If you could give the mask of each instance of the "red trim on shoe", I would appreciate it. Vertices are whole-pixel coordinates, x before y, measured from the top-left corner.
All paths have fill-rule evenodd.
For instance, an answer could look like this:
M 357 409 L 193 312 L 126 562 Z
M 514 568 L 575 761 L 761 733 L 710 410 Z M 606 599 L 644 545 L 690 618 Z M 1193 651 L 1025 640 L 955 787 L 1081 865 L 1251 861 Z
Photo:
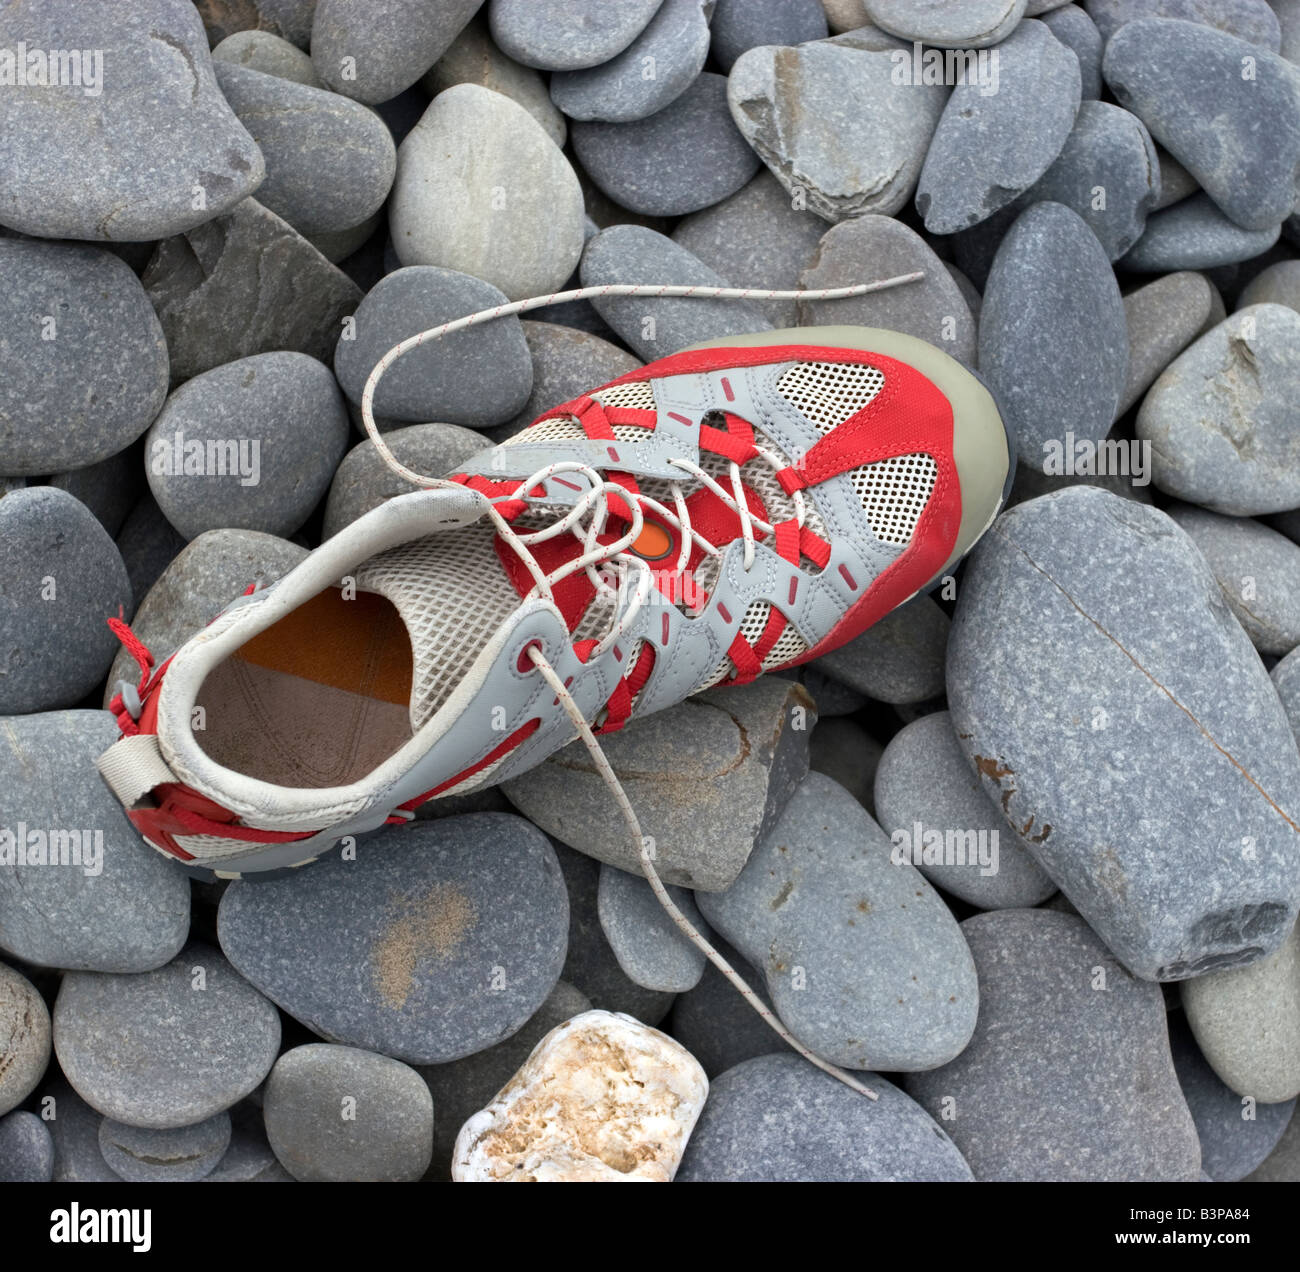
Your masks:
M 529 737 L 540 726 L 541 718 L 534 718 L 512 733 L 478 762 L 436 786 L 427 792 L 397 806 L 400 810 L 413 811 L 425 802 L 461 783 L 504 756 Z M 385 824 L 405 824 L 409 819 L 391 815 L 386 820 Z

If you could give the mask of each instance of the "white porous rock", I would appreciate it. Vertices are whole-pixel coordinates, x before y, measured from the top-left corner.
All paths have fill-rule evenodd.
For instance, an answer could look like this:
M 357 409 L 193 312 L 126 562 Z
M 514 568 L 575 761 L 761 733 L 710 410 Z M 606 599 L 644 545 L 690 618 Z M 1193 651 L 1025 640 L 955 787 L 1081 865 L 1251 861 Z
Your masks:
M 453 1179 L 460 1182 L 671 1182 L 708 1093 L 708 1080 L 699 1062 L 673 1039 L 625 1014 L 595 1010 L 579 1014 L 549 1032 L 491 1104 L 467 1120 L 457 1137 L 452 1168 Z

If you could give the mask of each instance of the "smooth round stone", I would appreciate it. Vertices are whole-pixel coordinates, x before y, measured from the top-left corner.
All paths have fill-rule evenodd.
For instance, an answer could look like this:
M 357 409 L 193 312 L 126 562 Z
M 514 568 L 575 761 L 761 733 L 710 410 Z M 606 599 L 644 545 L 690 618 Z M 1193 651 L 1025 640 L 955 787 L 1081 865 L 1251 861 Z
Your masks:
M 561 979 L 538 1010 L 520 1030 L 496 1046 L 447 1064 L 421 1067 L 418 1071 L 428 1086 L 436 1113 L 433 1140 L 433 1163 L 428 1177 L 438 1182 L 448 1181 L 457 1136 L 462 1125 L 473 1113 L 489 1104 L 519 1070 L 537 1045 L 553 1028 L 592 1008 L 588 997 Z
M 214 63 L 225 62 L 316 88 L 323 88 L 323 83 L 316 74 L 310 56 L 291 42 L 267 30 L 244 30 L 233 33 L 222 40 L 212 50 L 211 55 Z
M 45 1123 L 54 1145 L 54 1182 L 120 1182 L 120 1177 L 107 1165 L 99 1148 L 98 1129 L 103 1117 L 83 1101 L 61 1077 L 44 1089 L 41 1098 L 42 1106 L 51 1110 L 53 1115 Z
M 659 299 L 649 297 L 597 298 L 592 302 L 599 315 L 642 360 L 651 361 L 712 338 L 769 330 L 771 326 L 757 306 L 746 301 L 707 300 L 691 297 Z M 589 241 L 581 263 L 582 286 L 601 286 L 611 284 L 668 284 L 722 287 L 733 285 L 663 234 L 641 226 L 619 225 L 601 231 Z
M 690 87 L 703 68 L 710 49 L 709 11 L 714 0 L 665 0 L 644 31 L 620 54 L 604 64 L 583 70 L 557 73 L 551 77 L 550 92 L 553 103 L 570 119 L 625 123 L 643 119 L 667 107 Z
M 1220 1079 L 1238 1095 L 1252 1097 L 1261 1105 L 1290 1102 L 1300 1093 L 1300 934 L 1294 926 L 1279 949 L 1250 965 L 1189 980 L 1182 987 L 1183 1006 L 1201 1052 Z
M 602 864 L 598 894 L 598 913 L 603 930 L 622 968 L 634 982 L 648 989 L 677 993 L 691 989 L 699 980 L 707 961 L 705 955 L 688 940 L 662 906 L 645 878 Z M 670 897 L 689 922 L 708 939 L 708 930 L 691 893 L 683 888 L 669 888 Z
M 813 732 L 810 744 L 810 769 L 828 776 L 850 792 L 868 812 L 875 816 L 874 781 L 884 749 L 879 742 L 852 720 L 841 718 L 821 718 Z
M 124 1180 L 144 1183 L 195 1182 L 210 1175 L 226 1152 L 231 1140 L 231 1117 L 224 1110 L 196 1124 L 172 1129 L 140 1128 L 104 1118 L 99 1127 L 100 1150 L 111 1169 Z
M 435 1107 L 428 1088 L 417 1072 L 393 1058 L 352 1047 L 310 1044 L 288 1050 L 276 1063 L 266 1086 L 264 1107 L 267 1135 L 278 1159 L 296 1180 L 308 1182 L 394 1182 L 419 1180 L 431 1161 Z
M 705 71 L 664 109 L 631 123 L 573 122 L 570 131 L 574 151 L 588 175 L 605 195 L 630 211 L 655 216 L 679 216 L 711 206 L 739 190 L 756 172 L 761 162 L 733 122 L 727 103 L 728 79 Z
M 258 190 L 258 201 L 304 235 L 334 233 L 356 227 L 377 212 L 389 194 L 396 168 L 396 150 L 389 129 L 374 112 L 344 96 L 230 63 L 216 63 L 216 78 L 230 105 L 262 151 L 266 161 L 267 177 Z
M 158 664 L 203 627 L 251 585 L 266 586 L 284 576 L 308 554 L 303 547 L 272 535 L 250 530 L 223 529 L 204 532 L 183 548 L 164 569 L 138 607 L 132 625 L 136 636 L 154 653 Z M 109 673 L 104 699 L 105 708 L 116 693 L 119 679 L 136 685 L 140 673 L 128 650 L 120 649 Z
M 1202 24 L 1274 52 L 1278 52 L 1281 36 L 1278 16 L 1272 11 L 1267 0 L 1083 0 L 1104 41 L 1108 42 L 1120 27 L 1135 20 L 1146 18 L 1167 18 Z
M 1060 154 L 1074 126 L 1081 100 L 1081 75 L 1077 58 L 1041 22 L 1026 20 L 998 47 L 999 79 L 996 93 L 976 80 L 956 85 L 949 97 L 930 144 L 917 188 L 916 207 L 931 234 L 952 234 L 979 223 L 1037 182 Z
M 795 209 L 791 196 L 771 173 L 763 168 L 751 182 L 724 201 L 681 220 L 671 238 L 717 274 L 739 286 L 778 290 L 796 290 L 800 285 L 800 274 L 812 262 L 827 224 L 811 211 Z M 757 302 L 757 306 L 777 329 L 796 326 L 799 317 L 795 300 Z
M 1276 947 L 1291 927 L 1300 899 L 1300 849 L 1284 808 L 1300 785 L 1300 762 L 1278 697 L 1254 648 L 1227 606 L 1209 567 L 1190 539 L 1164 513 L 1088 485 L 1078 485 L 1016 506 L 1001 516 L 967 561 L 948 648 L 947 687 L 955 733 L 971 765 L 1036 859 L 1129 971 L 1147 980 L 1177 980 L 1252 961 Z
M 501 441 L 528 426 L 544 412 L 635 370 L 642 365 L 641 361 L 617 346 L 589 332 L 553 323 L 524 320 L 522 324 L 533 365 L 533 389 L 528 401 L 516 417 L 493 432 L 493 440 Z
M 1106 253 L 1083 219 L 1061 204 L 1040 202 L 1019 215 L 999 247 L 984 292 L 979 335 L 979 366 L 1016 436 L 1020 462 L 1044 470 L 1054 450 L 1074 439 L 1102 440 L 1111 426 L 1125 381 L 1128 345 L 1124 305 Z
M 1258 650 L 1267 655 L 1283 656 L 1300 644 L 1300 547 L 1278 532 L 1248 518 L 1225 516 L 1200 508 L 1182 505 L 1169 508 L 1169 515 L 1188 533 L 1212 569 L 1228 604 Z
M 656 869 L 666 883 L 714 892 L 729 887 L 740 874 L 757 841 L 767 833 L 808 768 L 808 736 L 816 716 L 806 692 L 789 682 L 773 678 L 739 686 L 715 689 L 633 722 L 601 744 L 606 757 L 624 784 L 646 835 L 654 837 Z M 535 769 L 502 783 L 503 791 L 520 812 L 549 834 L 592 857 L 640 876 L 640 853 L 629 845 L 626 824 L 610 816 L 608 789 L 580 742 L 563 749 Z
M 919 337 L 967 365 L 973 365 L 976 348 L 976 322 L 959 287 L 923 238 L 903 223 L 885 216 L 865 215 L 832 227 L 823 237 L 816 255 L 798 280 L 801 288 L 816 289 L 844 286 L 875 278 L 889 278 L 921 270 L 925 276 L 922 280 L 876 293 L 839 300 L 798 302 L 799 326 L 852 324 L 885 329 Z
M 170 960 L 184 944 L 190 918 L 190 890 L 187 878 L 142 839 L 94 767 L 94 760 L 120 736 L 116 722 L 107 712 L 69 711 L 10 718 L 3 723 L 9 743 L 0 753 L 0 789 L 5 792 L 7 834 L 0 834 L 0 859 L 17 849 L 8 842 L 25 832 L 27 864 L 0 866 L 0 948 L 34 965 L 105 972 L 146 972 Z M 48 864 L 56 848 L 60 865 Z
M 437 97 L 402 144 L 389 217 L 394 249 L 404 266 L 440 266 L 472 275 L 500 289 L 512 300 L 560 291 L 578 262 L 584 242 L 582 189 L 567 159 L 525 109 L 507 97 L 470 83 L 452 86 Z
M 1138 403 L 1165 368 L 1202 332 L 1213 311 L 1214 288 L 1202 274 L 1182 271 L 1160 277 L 1124 297 L 1124 306 L 1129 348 L 1125 385 L 1116 409 L 1116 418 Z
M 125 567 L 116 545 L 88 509 L 70 494 L 50 486 L 31 486 L 8 493 L 0 504 L 0 715 L 15 715 L 73 705 L 94 689 L 113 658 L 117 643 L 106 621 L 131 605 L 131 591 Z
M 1279 240 L 1279 226 L 1261 230 L 1246 230 L 1227 218 L 1205 193 L 1181 201 L 1149 218 L 1143 235 L 1119 264 L 1125 269 L 1134 272 L 1163 273 L 1176 270 L 1200 270 L 1246 261 L 1265 252 Z
M 353 447 L 338 466 L 331 485 L 325 511 L 322 535 L 326 540 L 365 514 L 391 498 L 410 493 L 411 484 L 387 466 L 373 442 L 368 439 Z M 492 445 L 489 439 L 480 434 L 456 425 L 429 423 L 394 430 L 384 435 L 384 442 L 401 463 L 419 473 L 439 477 L 455 470 L 462 461 Z
M 90 466 L 123 450 L 146 429 L 162 405 L 168 378 L 168 351 L 161 326 L 133 270 L 107 250 L 85 246 L 0 238 L 0 270 L 7 281 L 0 302 L 0 321 L 5 331 L 5 374 L 0 384 L 0 470 L 8 475 L 40 475 Z
M 876 818 L 896 849 L 936 886 L 982 910 L 1035 907 L 1057 890 L 1055 885 L 1031 856 L 986 794 L 957 742 L 949 712 L 943 711 L 924 716 L 898 732 L 885 750 L 875 777 Z M 938 843 L 932 847 L 925 840 L 937 834 Z
M 422 82 L 430 97 L 435 97 L 455 84 L 470 83 L 506 96 L 528 111 L 556 146 L 564 147 L 568 124 L 552 102 L 546 81 L 536 70 L 522 66 L 502 53 L 491 38 L 484 11 L 480 11 L 427 73 Z
M 269 997 L 323 1038 L 421 1064 L 444 1063 L 492 1046 L 518 1029 L 537 1009 L 557 982 L 565 956 L 568 904 L 555 855 L 542 833 L 510 814 L 484 813 L 422 822 L 357 848 L 355 860 L 333 858 L 294 878 L 234 884 L 223 894 L 218 914 L 218 938 L 232 963 Z
M 815 666 L 831 677 L 878 701 L 896 704 L 920 703 L 943 692 L 944 660 L 950 622 L 948 616 L 929 596 L 921 595 L 893 611 L 850 642 L 816 660 Z
M 1230 1182 L 1241 1180 L 1262 1163 L 1276 1147 L 1295 1111 L 1295 1099 L 1277 1104 L 1259 1104 L 1239 1096 L 1223 1084 L 1204 1059 L 1181 1012 L 1169 1012 L 1169 1021 L 1172 1056 L 1182 1092 L 1195 1122 L 1202 1154 L 1202 1169 L 1215 1181 Z
M 374 410 L 377 415 L 410 422 L 442 421 L 479 429 L 499 424 L 518 414 L 531 392 L 532 368 L 520 321 L 513 316 L 477 325 L 412 350 L 390 368 L 375 393 Z M 365 384 L 379 358 L 401 340 L 442 324 L 506 302 L 504 293 L 484 281 L 455 271 L 432 266 L 414 266 L 388 273 L 368 294 L 356 312 L 354 329 L 343 331 L 334 353 L 334 370 L 341 387 L 352 402 L 359 405 Z
M 900 38 L 942 48 L 980 48 L 1003 43 L 1018 26 L 1026 11 L 1025 0 L 865 0 L 865 9 L 869 20 L 886 31 Z
M 812 773 L 802 782 L 733 885 L 724 892 L 696 894 L 701 912 L 763 975 L 776 1012 L 793 1035 L 818 1056 L 847 1068 L 893 1071 L 923 1069 L 946 1063 L 961 1052 L 973 1033 L 980 998 L 974 970 L 956 922 L 941 899 L 909 863 L 892 860 L 890 840 L 849 793 L 821 774 Z
M 1300 504 L 1300 458 L 1293 443 L 1300 409 L 1300 313 L 1283 306 L 1263 303 L 1237 312 L 1193 343 L 1156 380 L 1137 415 L 1137 437 L 1151 443 L 1155 485 L 1180 498 L 1235 517 L 1290 510 Z
M 763 1055 L 743 1062 L 715 1079 L 676 1176 L 676 1182 L 970 1182 L 971 1170 L 945 1131 L 907 1095 L 877 1074 L 862 1074 L 864 1081 L 880 1098 L 873 1102 L 795 1055 Z
M 551 840 L 563 873 L 569 901 L 568 948 L 562 978 L 586 997 L 594 1008 L 627 1014 L 647 1024 L 658 1025 L 675 1001 L 671 993 L 646 989 L 630 979 L 619 964 L 600 923 L 598 911 L 599 864 L 595 859 L 577 851 L 557 840 Z
M 717 0 L 711 23 L 713 56 L 724 71 L 729 71 L 736 60 L 749 49 L 762 46 L 792 47 L 808 41 L 823 39 L 828 35 L 827 15 L 819 0 Z
M 39 992 L 22 974 L 0 962 L 0 1055 L 5 1062 L 0 1068 L 0 1114 L 5 1114 L 24 1101 L 41 1080 L 50 1056 L 50 1020 L 48 1011 Z
M 8 88 L 0 97 L 0 224 L 40 237 L 123 241 L 156 239 L 182 232 L 228 210 L 256 190 L 266 172 L 260 151 L 229 107 L 216 82 L 202 22 L 189 0 L 135 0 L 128 8 L 88 6 L 78 0 L 49 0 L 38 6 L 9 6 L 0 20 L 0 47 L 36 51 L 67 49 L 73 33 L 83 61 L 81 87 L 34 82 Z
M 320 79 L 333 91 L 369 104 L 389 101 L 418 80 L 439 59 L 482 4 L 483 0 L 387 0 L 381 5 L 359 5 L 350 0 L 317 0 L 310 40 L 312 62 Z
M 138 450 L 132 446 L 96 464 L 51 476 L 46 484 L 69 493 L 87 507 L 111 536 L 118 536 L 129 513 L 147 489 Z
M 218 528 L 244 529 L 285 536 L 299 529 L 326 491 L 351 435 L 349 416 L 332 373 L 325 364 L 305 354 L 286 352 L 263 354 L 233 362 L 193 378 L 172 394 L 146 438 L 146 464 L 151 491 L 168 520 L 187 538 Z
M 1262 270 L 1242 291 L 1238 299 L 1237 308 L 1242 309 L 1253 305 L 1266 303 L 1284 305 L 1300 313 L 1300 261 L 1288 260 L 1275 263 Z
M 49 1183 L 53 1177 L 55 1155 L 54 1144 L 47 1125 L 31 1112 L 17 1111 L 0 1118 L 0 1183 Z
M 1296 195 L 1296 173 L 1300 160 L 1300 83 L 1292 64 L 1264 49 L 1199 23 L 1143 19 L 1122 25 L 1106 46 L 1102 73 L 1118 100 L 1141 118 L 1155 138 L 1189 170 L 1223 213 L 1241 228 L 1263 232 L 1278 225 L 1293 211 Z
M 80 1095 L 100 1113 L 130 1126 L 160 1129 L 189 1126 L 214 1116 L 251 1092 L 269 1073 L 280 1045 L 280 1018 L 273 1005 L 235 972 L 215 948 L 192 942 L 175 960 L 156 970 L 132 976 L 71 972 L 65 975 L 54 1009 L 54 1046 L 60 1067 Z
M 792 197 L 796 210 L 808 209 L 832 224 L 870 211 L 890 216 L 904 208 L 914 189 L 949 91 L 941 85 L 895 82 L 900 57 L 911 57 L 913 48 L 869 26 L 834 40 L 813 42 L 794 49 L 767 47 L 752 48 L 737 60 L 728 79 L 728 97 L 733 119 L 745 138 Z
M 1060 43 L 1074 52 L 1080 64 L 1081 78 L 1081 98 L 1085 101 L 1100 99 L 1102 88 L 1101 68 L 1104 42 L 1096 26 L 1086 12 L 1076 4 L 1067 3 L 1041 15 L 1041 19 Z M 1026 16 L 1035 16 L 1031 8 Z
M 211 43 L 216 45 L 236 33 L 254 28 L 283 38 L 301 50 L 307 49 L 311 35 L 312 21 L 317 0 L 242 0 L 234 6 L 227 0 L 195 0 Z
M 664 0 L 622 0 L 614 5 L 605 0 L 492 0 L 489 10 L 492 37 L 502 50 L 516 61 L 539 70 L 559 72 L 577 70 L 606 63 L 626 49 L 654 17 Z
M 907 1076 L 906 1089 L 933 1117 L 947 1116 L 944 1124 L 980 1181 L 1098 1181 L 1131 1180 L 1190 1181 L 1199 1177 L 1200 1153 L 1193 1119 L 1181 1095 L 1169 1049 L 1163 998 L 1158 987 L 1132 978 L 1081 919 L 1044 910 L 1011 910 L 978 915 L 961 924 L 978 968 L 981 996 L 979 1020 L 972 1042 L 956 1060 L 940 1069 Z

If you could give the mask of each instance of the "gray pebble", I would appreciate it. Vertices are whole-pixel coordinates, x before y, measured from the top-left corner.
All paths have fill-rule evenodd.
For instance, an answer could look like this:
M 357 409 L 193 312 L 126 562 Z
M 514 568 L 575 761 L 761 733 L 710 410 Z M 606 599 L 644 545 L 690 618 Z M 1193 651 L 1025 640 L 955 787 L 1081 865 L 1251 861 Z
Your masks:
M 5 1061 L 0 1067 L 0 1114 L 5 1114 L 22 1103 L 41 1080 L 50 1056 L 50 1017 L 44 1001 L 34 985 L 15 969 L 0 962 L 0 1055 Z
M 54 1181 L 63 1183 L 120 1182 L 120 1178 L 105 1162 L 99 1147 L 98 1130 L 103 1117 L 83 1101 L 61 1077 L 45 1089 L 41 1098 L 42 1106 L 53 1114 L 44 1122 L 54 1146 Z
M 235 1182 L 293 1182 L 293 1178 L 280 1164 L 267 1139 L 262 1111 L 259 1101 L 266 1087 L 262 1087 L 251 1097 L 233 1106 L 229 1111 L 232 1127 L 230 1145 L 212 1172 L 205 1176 L 204 1182 L 214 1183 Z
M 1246 1182 L 1286 1183 L 1300 1183 L 1300 1118 L 1293 1115 L 1291 1121 L 1274 1149 L 1261 1165 L 1246 1177 Z
M 804 664 L 785 673 L 778 672 L 773 674 L 786 676 L 803 684 L 815 703 L 819 716 L 837 717 L 850 715 L 866 706 L 868 701 L 867 695 L 835 679 L 815 664 Z
M 1026 13 L 1026 4 L 1021 0 L 864 0 L 868 19 L 895 36 L 936 47 L 979 48 L 1002 43 L 1012 35 Z
M 1152 210 L 1159 211 L 1193 195 L 1201 189 L 1195 177 L 1165 149 L 1157 144 L 1156 150 L 1160 171 L 1160 195 Z
M 17 1111 L 0 1118 L 0 1183 L 48 1183 L 53 1177 L 55 1154 L 54 1145 L 48 1126 L 32 1112 Z
M 335 857 L 292 879 L 233 883 L 221 897 L 217 928 L 222 947 L 236 967 L 279 1005 L 323 1038 L 421 1064 L 444 1063 L 492 1046 L 519 1028 L 538 1008 L 559 977 L 564 960 L 568 906 L 558 865 L 547 839 L 521 819 L 507 814 L 484 813 L 417 823 L 358 846 L 353 860 Z
M 111 1169 L 124 1180 L 144 1183 L 195 1182 L 210 1175 L 226 1152 L 231 1140 L 231 1120 L 228 1112 L 222 1111 L 196 1124 L 170 1129 L 140 1128 L 105 1118 L 100 1122 L 99 1133 L 100 1150 Z
M 1074 52 L 1080 64 L 1081 78 L 1081 97 L 1083 101 L 1100 99 L 1102 88 L 1101 68 L 1104 42 L 1096 26 L 1086 12 L 1076 4 L 1066 3 L 1042 14 L 1042 20 L 1059 42 Z
M 1135 272 L 1160 273 L 1176 270 L 1200 270 L 1248 260 L 1268 250 L 1279 238 L 1279 229 L 1245 230 L 1227 218 L 1207 195 L 1203 193 L 1186 199 L 1149 217 L 1143 235 L 1120 263 L 1123 269 Z
M 815 666 L 835 679 L 878 701 L 900 704 L 921 702 L 942 692 L 944 677 L 944 659 L 950 623 L 948 616 L 930 596 L 922 595 L 895 609 L 861 635 L 816 660 Z
M 1104 41 L 1108 42 L 1122 25 L 1143 18 L 1167 18 L 1203 24 L 1274 52 L 1278 51 L 1280 39 L 1279 21 L 1266 0 L 1083 0 Z
M 655 14 L 664 0 L 622 0 L 616 5 L 603 0 L 492 0 L 489 9 L 492 37 L 508 55 L 524 65 L 547 71 L 569 71 L 600 65 L 617 56 L 639 35 Z
M 1286 260 L 1270 265 L 1255 276 L 1238 297 L 1237 306 L 1238 310 L 1261 303 L 1282 304 L 1300 313 L 1300 260 Z
M 278 1159 L 296 1180 L 309 1182 L 394 1182 L 419 1180 L 431 1161 L 435 1108 L 430 1092 L 418 1073 L 396 1059 L 351 1047 L 309 1043 L 286 1052 L 276 1063 L 267 1084 L 264 1107 L 267 1135 Z
M 810 769 L 830 777 L 851 794 L 875 818 L 874 783 L 884 749 L 879 742 L 852 720 L 841 718 L 821 718 L 813 731 L 810 746 Z
M 374 395 L 375 414 L 411 422 L 442 421 L 479 429 L 502 423 L 519 412 L 531 392 L 532 366 L 519 320 L 513 316 L 475 326 L 414 349 L 391 367 Z M 504 303 L 506 296 L 493 285 L 465 274 L 433 266 L 413 266 L 389 274 L 374 287 L 355 312 L 355 328 L 340 335 L 334 355 L 334 370 L 342 388 L 352 402 L 359 403 L 366 382 L 378 360 L 401 340 L 438 325 Z
M 602 864 L 598 892 L 598 917 L 622 970 L 636 983 L 648 989 L 677 993 L 691 989 L 699 980 L 707 961 L 704 955 L 687 939 L 661 905 L 645 878 Z M 689 890 L 669 887 L 669 895 L 682 914 L 709 940 L 709 932 Z
M 288 41 L 301 50 L 306 50 L 310 42 L 312 22 L 317 0 L 241 0 L 235 5 L 229 0 L 194 0 L 207 31 L 209 42 L 216 45 L 238 32 L 254 29 L 269 32 Z
M 1214 289 L 1203 274 L 1181 271 L 1160 277 L 1124 297 L 1124 306 L 1129 348 L 1125 386 L 1116 409 L 1117 418 L 1139 402 L 1166 367 L 1201 333 L 1212 313 Z
M 573 148 L 585 171 L 606 196 L 632 211 L 657 216 L 678 216 L 708 207 L 736 192 L 752 178 L 761 163 L 736 126 L 728 107 L 728 79 L 705 71 L 665 108 L 646 118 L 629 123 L 574 121 L 570 129 Z
M 1293 653 L 1281 659 L 1271 671 L 1270 675 L 1285 711 L 1293 733 L 1300 743 L 1300 658 Z
M 224 62 L 258 71 L 315 88 L 324 88 L 323 83 L 316 74 L 310 56 L 288 40 L 267 30 L 236 31 L 215 45 L 211 54 L 214 64 Z
M 146 490 L 139 451 L 131 446 L 96 464 L 51 476 L 47 484 L 70 494 L 87 507 L 110 535 L 117 537 L 128 515 Z
M 132 976 L 69 972 L 64 978 L 54 1009 L 54 1044 L 60 1067 L 81 1096 L 102 1114 L 131 1126 L 158 1129 L 189 1126 L 214 1116 L 251 1092 L 270 1071 L 280 1044 L 280 1018 L 273 1005 L 237 974 L 216 949 L 194 942 L 166 967 Z
M 711 24 L 713 56 L 724 71 L 729 71 L 736 60 L 749 49 L 761 46 L 795 46 L 808 41 L 822 39 L 828 35 L 827 16 L 819 0 L 717 0 Z

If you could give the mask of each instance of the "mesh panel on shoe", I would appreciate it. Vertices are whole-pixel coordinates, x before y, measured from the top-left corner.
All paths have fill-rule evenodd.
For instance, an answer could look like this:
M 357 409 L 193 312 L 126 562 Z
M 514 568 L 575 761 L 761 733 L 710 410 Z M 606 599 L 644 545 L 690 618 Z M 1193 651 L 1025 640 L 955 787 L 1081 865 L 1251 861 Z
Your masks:
M 371 558 L 356 571 L 357 587 L 384 595 L 397 608 L 410 634 L 413 660 L 411 719 L 413 730 L 422 727 L 442 705 L 490 638 L 519 606 L 520 600 L 504 571 L 497 567 L 492 524 L 466 525 L 453 534 L 432 535 L 403 544 Z
M 653 411 L 658 408 L 651 384 L 647 379 L 614 386 L 590 395 L 606 407 L 611 407 L 648 410 Z
M 571 416 L 557 416 L 525 428 L 499 444 L 506 447 L 523 443 L 581 441 L 588 440 L 587 435 L 576 418 Z M 613 425 L 612 430 L 617 441 L 632 443 L 641 442 L 654 435 L 651 429 L 637 425 Z
M 849 363 L 801 362 L 782 374 L 775 385 L 782 396 L 805 415 L 821 433 L 826 434 L 872 401 L 883 387 L 885 380 L 883 372 L 869 365 Z
M 908 544 L 933 490 L 937 477 L 937 467 L 931 455 L 918 453 L 887 459 L 852 470 L 849 476 L 873 532 L 881 542 L 902 545 Z
M 761 664 L 764 671 L 779 667 L 806 652 L 808 645 L 795 627 L 787 624 Z M 741 621 L 739 632 L 752 647 L 757 644 L 766 628 L 772 605 L 766 601 L 756 601 L 751 603 Z M 714 670 L 706 683 L 706 687 L 717 683 L 733 674 L 735 669 L 729 656 L 723 659 Z

